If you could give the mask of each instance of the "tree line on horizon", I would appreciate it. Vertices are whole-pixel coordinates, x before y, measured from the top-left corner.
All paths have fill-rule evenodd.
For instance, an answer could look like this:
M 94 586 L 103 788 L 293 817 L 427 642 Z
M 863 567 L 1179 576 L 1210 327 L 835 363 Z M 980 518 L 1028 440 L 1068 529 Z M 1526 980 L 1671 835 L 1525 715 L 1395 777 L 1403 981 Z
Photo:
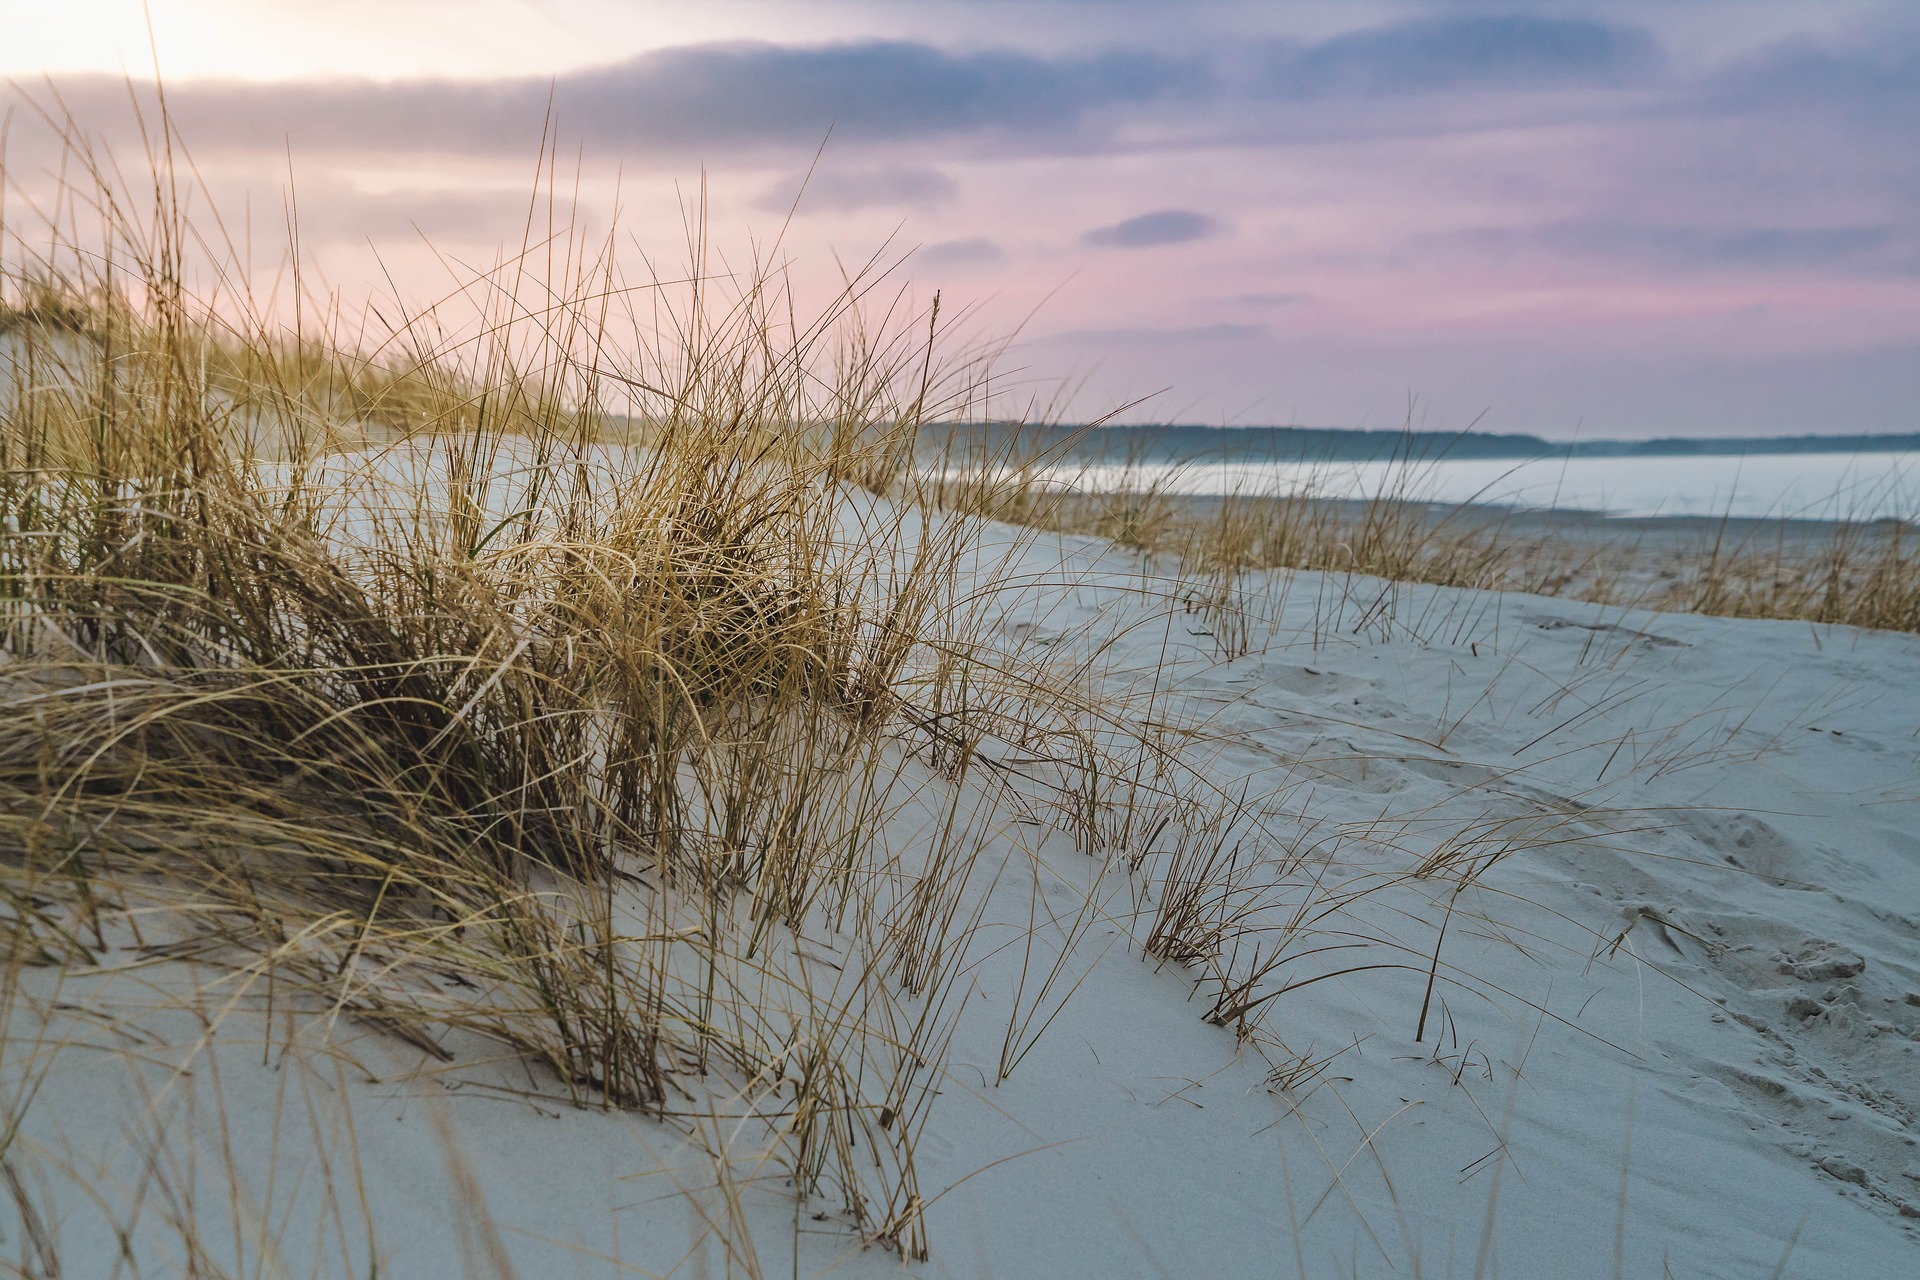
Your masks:
M 1652 457 L 1920 451 L 1920 432 L 1891 433 L 1804 434 L 1787 436 L 1661 437 L 1638 440 L 1551 441 L 1533 434 L 1286 426 L 1214 426 L 1188 424 L 1081 425 L 1060 423 L 946 422 L 928 424 L 921 432 L 920 451 L 923 457 L 1015 457 L 1078 462 L 1265 461 L 1413 461 L 1648 456 Z

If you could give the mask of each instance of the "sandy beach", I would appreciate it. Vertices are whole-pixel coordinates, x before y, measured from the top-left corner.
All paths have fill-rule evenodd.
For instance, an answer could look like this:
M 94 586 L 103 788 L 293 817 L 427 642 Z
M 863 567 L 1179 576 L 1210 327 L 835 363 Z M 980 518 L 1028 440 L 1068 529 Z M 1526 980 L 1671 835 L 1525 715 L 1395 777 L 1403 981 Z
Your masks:
M 1180 790 L 1237 797 L 1233 829 L 1217 833 L 1203 911 L 1231 924 L 1218 956 L 1188 965 L 1143 958 L 1143 946 L 1179 874 L 1162 845 L 1093 853 L 1000 788 L 969 790 L 984 854 L 954 907 L 972 926 L 932 1106 L 913 1142 L 934 1276 L 1907 1275 L 1920 1257 L 1920 915 L 1920 746 L 1912 690 L 1920 685 L 1920 641 L 1910 635 L 1624 611 L 1572 601 L 1276 571 L 1244 585 L 1249 652 L 1224 656 L 1213 628 L 1135 556 L 1094 541 L 998 531 L 973 551 L 998 647 L 1070 668 L 1179 746 Z M 849 1230 L 829 1196 L 798 1201 L 755 1123 L 643 1118 L 555 1104 L 527 1068 L 457 1034 L 425 1054 L 347 1012 L 274 1007 L 267 983 L 234 981 L 135 941 L 130 919 L 85 966 L 24 970 L 8 1037 L 49 1045 L 19 1140 L 40 1155 L 66 1273 L 108 1275 L 121 1248 L 76 1182 L 110 1197 L 167 1185 L 147 1221 L 191 1215 L 210 1249 L 290 1270 L 375 1257 L 395 1275 L 897 1275 L 900 1259 Z M 894 817 L 902 847 L 942 813 L 926 760 L 903 754 L 897 768 L 931 790 Z M 817 965 L 859 964 L 825 929 L 799 941 Z

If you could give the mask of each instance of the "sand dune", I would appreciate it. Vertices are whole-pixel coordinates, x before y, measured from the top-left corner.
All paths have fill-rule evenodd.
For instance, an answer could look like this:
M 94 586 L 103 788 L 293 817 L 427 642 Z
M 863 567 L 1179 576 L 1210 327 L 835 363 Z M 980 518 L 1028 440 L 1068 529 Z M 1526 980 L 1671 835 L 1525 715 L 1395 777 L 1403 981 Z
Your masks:
M 1141 954 L 1176 864 L 1094 857 L 1040 819 L 1008 809 L 982 819 L 991 844 L 959 910 L 979 914 L 937 1101 L 915 1150 L 933 1256 L 921 1271 L 940 1277 L 1459 1275 L 1900 1276 L 1920 1266 L 1920 639 L 1791 623 L 1625 612 L 1577 602 L 1304 573 L 1255 574 L 1223 615 L 1159 569 L 1087 538 L 1021 540 L 1006 530 L 981 544 L 976 571 L 1007 583 L 981 603 L 1004 651 L 1070 670 L 1178 746 L 1185 790 L 1244 800 L 1213 848 L 1210 912 L 1233 921 L 1231 946 L 1206 964 L 1155 963 Z M 69 1275 L 113 1275 L 121 1247 L 79 1185 L 109 1199 L 147 1198 L 140 1229 L 191 1219 L 209 1254 L 252 1274 L 339 1273 L 356 1257 L 396 1276 L 872 1275 L 902 1266 L 885 1248 L 866 1248 L 825 1199 L 796 1202 L 754 1126 L 662 1122 L 551 1104 L 529 1071 L 484 1042 L 450 1038 L 431 1056 L 367 1024 L 220 975 L 127 934 L 101 938 L 97 966 L 26 969 L 7 1034 L 44 1045 L 38 1093 L 18 1141 L 42 1161 L 43 1236 Z M 797 944 L 820 964 L 857 964 L 825 930 Z M 730 1151 L 725 1180 L 701 1148 Z

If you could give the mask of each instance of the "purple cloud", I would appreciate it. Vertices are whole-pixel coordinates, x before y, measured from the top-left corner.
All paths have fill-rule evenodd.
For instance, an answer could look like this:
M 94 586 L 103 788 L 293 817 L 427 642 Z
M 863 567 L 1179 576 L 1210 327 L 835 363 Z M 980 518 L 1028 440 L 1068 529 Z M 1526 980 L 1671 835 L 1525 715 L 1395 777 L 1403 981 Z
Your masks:
M 694 152 L 709 148 L 815 148 L 829 133 L 845 142 L 885 142 L 985 131 L 1070 135 L 1102 108 L 1207 92 L 1211 81 L 1202 62 L 1131 50 L 1051 57 L 1012 51 L 953 52 L 909 41 L 868 41 L 814 46 L 732 43 L 666 48 L 611 66 L 540 77 L 472 81 L 421 79 L 379 83 L 341 80 L 264 83 L 189 80 L 169 87 L 169 104 L 188 135 L 198 146 L 277 150 L 289 138 L 298 149 L 509 154 L 530 150 L 550 104 L 561 128 L 572 138 L 627 153 Z M 57 86 L 63 99 L 88 123 L 124 112 L 125 86 L 116 76 L 68 77 Z
M 1164 209 L 1143 214 L 1086 232 L 1081 238 L 1083 244 L 1093 247 L 1136 249 L 1182 244 L 1211 238 L 1221 233 L 1223 227 L 1216 219 L 1194 211 L 1178 209 Z
M 1583 19 L 1543 18 L 1516 15 L 1430 18 L 1345 33 L 1314 45 L 1280 44 L 1269 48 L 1261 88 L 1276 95 L 1309 97 L 1336 94 L 1394 95 L 1464 89 L 1561 88 L 1641 80 L 1663 62 L 1658 42 L 1644 29 Z

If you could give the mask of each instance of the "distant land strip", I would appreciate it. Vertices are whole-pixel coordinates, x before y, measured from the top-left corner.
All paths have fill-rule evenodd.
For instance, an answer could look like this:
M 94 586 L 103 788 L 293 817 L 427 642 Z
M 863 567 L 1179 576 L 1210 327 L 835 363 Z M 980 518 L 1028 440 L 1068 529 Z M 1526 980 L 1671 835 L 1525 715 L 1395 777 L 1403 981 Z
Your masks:
M 1920 452 L 1920 432 L 1892 434 L 1808 434 L 1788 436 L 1690 437 L 1552 442 L 1530 434 L 1349 429 L 1293 426 L 1217 427 L 1181 424 L 1090 427 L 996 423 L 931 423 L 921 432 L 919 450 L 923 458 L 1117 463 L 1195 461 L 1264 462 L 1503 459 L 1514 460 L 1604 457 L 1649 457 Z

